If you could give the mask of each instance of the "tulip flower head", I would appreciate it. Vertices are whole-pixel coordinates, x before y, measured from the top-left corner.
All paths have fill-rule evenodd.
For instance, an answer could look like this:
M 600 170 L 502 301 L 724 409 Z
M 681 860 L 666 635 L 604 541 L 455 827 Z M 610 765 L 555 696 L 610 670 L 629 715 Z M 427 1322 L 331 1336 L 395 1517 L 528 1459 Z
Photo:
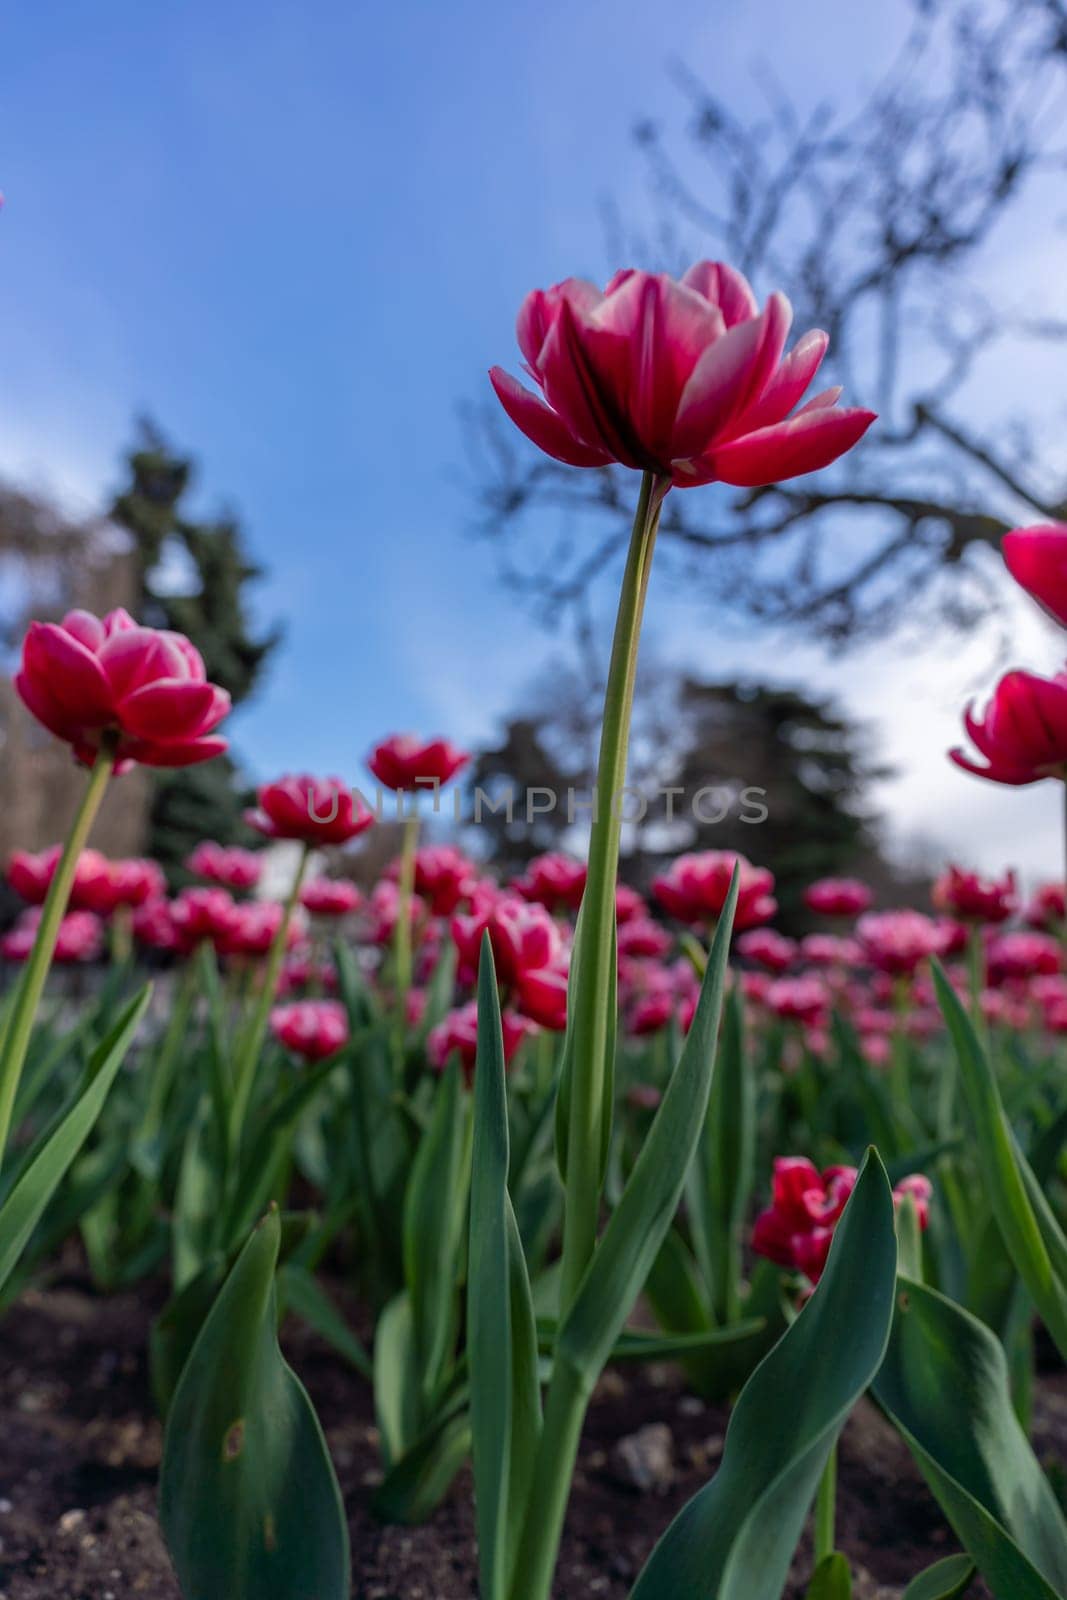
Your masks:
M 353 913 L 360 905 L 363 898 L 354 883 L 345 879 L 316 878 L 305 884 L 300 893 L 300 902 L 305 909 L 314 916 L 337 918 Z
M 641 895 L 627 884 L 620 882 L 616 888 L 616 917 L 617 923 L 620 927 L 626 922 L 636 917 L 644 915 L 647 909 L 645 901 Z
M 325 1000 L 303 1000 L 272 1008 L 270 1019 L 271 1030 L 275 1038 L 294 1054 L 308 1061 L 319 1061 L 333 1055 L 349 1041 L 349 1027 L 347 1014 L 340 1002 Z
M 827 389 L 794 411 L 820 366 L 829 341 L 822 331 L 808 332 L 783 356 L 793 311 L 783 294 L 773 293 L 762 313 L 744 276 L 722 263 L 703 261 L 692 266 L 681 279 L 627 269 L 616 274 L 603 292 L 587 281 L 573 278 L 526 296 L 516 324 L 518 341 L 534 391 L 497 366 L 489 373 L 495 392 L 511 420 L 547 455 L 576 467 L 601 467 L 615 463 L 651 473 L 665 483 L 687 488 L 716 481 L 749 487 L 780 481 L 826 466 L 854 445 L 875 418 L 869 410 L 839 408 L 840 389 Z
M 957 766 L 987 780 L 1011 786 L 1024 786 L 1050 777 L 1067 778 L 1067 671 L 1050 679 L 1015 669 L 1001 678 L 981 719 L 968 707 L 963 718 L 968 734 L 985 764 L 981 764 L 960 747 L 949 751 L 949 757 Z
M 477 1050 L 478 1006 L 474 1000 L 450 1013 L 430 1031 L 427 1040 L 427 1051 L 431 1065 L 438 1071 L 443 1071 L 454 1051 L 458 1053 L 468 1081 L 474 1073 Z M 505 1008 L 501 1016 L 505 1063 L 510 1063 L 524 1039 L 535 1030 L 534 1023 Z
M 121 608 L 100 619 L 86 611 L 71 611 L 60 624 L 32 622 L 23 643 L 21 665 L 13 684 L 26 707 L 50 732 L 71 745 L 77 761 L 92 766 L 102 745 L 108 744 L 116 756 L 116 772 L 135 762 L 158 767 L 181 767 L 208 760 L 228 748 L 215 731 L 231 707 L 225 690 L 208 682 L 202 657 L 189 640 L 179 633 L 140 626 Z
M 709 923 L 717 920 L 725 904 L 735 864 L 739 866 L 739 891 L 734 927 L 738 932 L 769 922 L 779 909 L 773 897 L 774 877 L 769 870 L 756 867 L 743 856 L 727 851 L 712 850 L 679 856 L 672 863 L 668 872 L 653 881 L 653 892 L 666 912 L 682 921 L 693 923 Z
M 420 788 L 434 789 L 450 781 L 470 760 L 469 754 L 461 751 L 447 739 L 439 738 L 423 741 L 411 734 L 394 734 L 376 746 L 367 759 L 368 767 L 383 787 L 396 791 L 416 791 Z
M 286 776 L 257 790 L 257 808 L 246 813 L 247 823 L 269 838 L 295 840 L 316 848 L 343 845 L 367 829 L 374 820 L 373 812 L 338 778 L 316 779 L 306 774 Z
M 551 911 L 568 910 L 576 911 L 580 905 L 587 877 L 586 864 L 560 853 L 545 853 L 530 861 L 523 876 L 514 883 L 513 888 L 526 899 L 539 902 Z
M 784 973 L 795 961 L 797 954 L 796 942 L 768 928 L 755 928 L 741 935 L 737 942 L 737 950 L 739 955 L 770 972 L 777 974 Z
M 1067 884 L 1053 882 L 1039 886 L 1035 891 L 1024 912 L 1024 918 L 1030 926 L 1040 928 L 1055 927 L 1067 921 Z
M 68 911 L 60 923 L 53 959 L 59 965 L 76 965 L 94 960 L 101 954 L 103 947 L 103 926 L 99 916 L 88 910 Z M 37 907 L 24 912 L 17 923 L 0 941 L 0 957 L 12 963 L 21 963 L 28 960 L 34 945 L 41 913 Z
M 171 920 L 185 946 L 191 949 L 205 939 L 219 946 L 223 945 L 236 922 L 238 907 L 228 891 L 220 887 L 192 887 L 182 891 L 171 903 L 170 912 Z
M 1056 523 L 1014 529 L 1004 536 L 1001 547 L 1005 563 L 1011 575 L 1045 610 L 1058 623 L 1067 627 L 1067 525 Z
M 234 891 L 250 890 L 256 887 L 262 874 L 263 860 L 256 852 L 236 847 L 227 847 L 213 841 L 204 841 L 197 845 L 186 862 L 187 871 L 206 881 Z
M 635 917 L 618 928 L 617 941 L 618 954 L 622 958 L 659 958 L 666 955 L 671 949 L 673 940 L 663 927 L 650 917 Z
M 817 1027 L 825 1023 L 832 1003 L 830 993 L 824 982 L 816 976 L 806 975 L 793 978 L 783 977 L 773 982 L 766 991 L 764 1002 L 768 1009 L 782 1020 L 801 1023 L 809 1027 Z
M 868 910 L 873 902 L 873 893 L 867 885 L 856 879 L 842 878 L 825 878 L 810 884 L 804 892 L 804 903 L 808 909 L 818 914 L 831 917 L 853 918 Z
M 1014 873 L 1009 870 L 1001 880 L 983 880 L 978 874 L 950 865 L 933 886 L 931 897 L 935 909 L 964 922 L 986 924 L 995 924 L 1008 920 L 1018 908 L 1018 898 Z
M 772 1204 L 757 1218 L 752 1235 L 752 1250 L 790 1271 L 803 1273 L 812 1285 L 817 1284 L 825 1267 L 835 1229 L 856 1184 L 857 1169 L 847 1166 L 833 1166 L 820 1173 L 807 1158 L 779 1158 L 774 1161 Z M 929 1219 L 929 1202 L 932 1190 L 929 1180 L 918 1174 L 904 1178 L 893 1191 L 897 1206 L 910 1194 L 916 1205 L 920 1227 L 925 1230 Z
M 161 897 L 146 902 L 135 909 L 133 917 L 133 932 L 136 939 L 147 948 L 168 953 L 187 953 L 191 947 L 187 941 L 185 933 L 174 919 L 171 902 Z
M 461 850 L 453 846 L 423 846 L 415 852 L 413 885 L 415 891 L 427 904 L 432 915 L 443 917 L 451 916 L 463 902 L 469 900 L 477 887 L 478 877 L 473 865 Z M 400 878 L 400 861 L 390 865 L 390 877 Z
M 566 1028 L 569 963 L 565 957 L 559 957 L 553 965 L 529 970 L 522 975 L 517 986 L 516 999 L 522 1015 L 550 1031 L 561 1032 Z
M 926 959 L 944 951 L 944 933 L 937 923 L 924 914 L 908 909 L 866 914 L 858 922 L 856 932 L 866 960 L 881 972 L 894 977 L 911 976 Z
M 227 926 L 221 931 L 216 943 L 220 952 L 231 956 L 252 957 L 262 956 L 268 953 L 281 926 L 284 915 L 284 906 L 276 902 L 254 901 L 234 904 Z M 298 942 L 301 936 L 300 929 L 294 924 L 288 929 L 288 940 L 291 945 Z
M 559 926 L 540 904 L 525 901 L 513 894 L 502 894 L 486 909 L 456 916 L 451 921 L 452 936 L 458 952 L 461 969 L 472 975 L 477 972 L 483 934 L 488 931 L 498 980 L 505 984 L 518 984 L 526 974 L 555 966 L 563 953 L 563 940 Z
M 1051 935 L 1039 932 L 1017 931 L 999 935 L 990 942 L 987 952 L 987 965 L 990 981 L 995 984 L 1015 979 L 1026 979 L 1059 973 L 1063 965 L 1063 949 L 1058 939 Z

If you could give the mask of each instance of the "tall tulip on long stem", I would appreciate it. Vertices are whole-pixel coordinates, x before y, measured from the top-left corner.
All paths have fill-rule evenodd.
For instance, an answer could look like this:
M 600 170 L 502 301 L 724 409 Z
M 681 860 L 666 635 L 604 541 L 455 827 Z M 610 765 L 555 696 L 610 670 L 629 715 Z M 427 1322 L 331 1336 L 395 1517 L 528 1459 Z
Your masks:
M 575 278 L 526 296 L 516 329 L 532 391 L 498 367 L 490 375 L 499 400 L 515 424 L 548 455 L 576 467 L 599 468 L 615 463 L 641 471 L 642 479 L 618 610 L 605 700 L 587 878 L 572 961 L 567 1043 L 558 1106 L 559 1147 L 565 1188 L 560 1303 L 562 1326 L 594 1257 L 605 1159 L 611 1124 L 616 972 L 615 903 L 621 816 L 640 629 L 663 498 L 669 490 L 720 481 L 746 487 L 765 484 L 823 467 L 852 447 L 873 420 L 871 412 L 838 407 L 839 390 L 829 389 L 794 411 L 816 373 L 827 345 L 825 333 L 807 333 L 787 356 L 783 353 L 792 313 L 784 295 L 772 294 L 762 313 L 744 277 L 722 263 L 700 262 L 679 279 L 628 270 L 617 274 L 604 291 Z M 587 1396 L 588 1376 L 566 1359 L 556 1359 L 547 1393 L 544 1420 L 514 1548 L 499 1562 L 495 1548 L 482 1552 L 485 1600 L 548 1600 Z

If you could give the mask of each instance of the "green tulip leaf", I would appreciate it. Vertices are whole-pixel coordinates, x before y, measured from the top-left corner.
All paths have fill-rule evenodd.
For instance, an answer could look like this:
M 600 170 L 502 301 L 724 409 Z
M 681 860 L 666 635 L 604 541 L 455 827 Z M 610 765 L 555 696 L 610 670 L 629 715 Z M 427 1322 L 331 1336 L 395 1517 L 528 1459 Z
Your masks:
M 1027 1288 L 1036 1309 L 1063 1356 L 1067 1357 L 1067 1241 L 1014 1139 L 991 1064 L 968 1015 L 937 961 L 932 964 L 939 1001 L 955 1048 L 963 1087 L 976 1132 L 978 1159 L 992 1209 L 1009 1254 Z
M 1005 1356 L 999 1340 L 983 1323 L 953 1302 L 924 1285 L 902 1279 L 886 1362 L 872 1387 L 876 1399 L 897 1426 L 957 1536 L 999 1600 L 1049 1600 L 1067 1593 L 1067 1523 L 1013 1410 Z
M 972 1583 L 975 1573 L 974 1564 L 967 1555 L 953 1555 L 939 1561 L 911 1580 L 901 1600 L 960 1600 Z
M 273 1211 L 256 1229 L 241 1252 L 203 1326 L 180 1378 L 166 1429 L 160 1491 L 160 1519 L 185 1600 L 346 1600 L 351 1591 L 347 1527 L 340 1493 L 322 1431 L 306 1391 L 282 1357 L 276 1335 L 275 1273 L 281 1240 L 281 1218 Z
M 24 1164 L 0 1208 L 0 1287 L 6 1282 L 53 1195 L 86 1141 L 102 1109 L 150 999 L 151 988 L 147 985 L 124 1009 L 112 1029 L 91 1054 L 87 1078 L 73 1102 L 49 1128 Z
M 509 1136 L 500 1009 L 491 948 L 487 935 L 482 941 L 478 989 L 478 1041 L 475 1080 L 467 1309 L 472 1447 L 482 1600 L 504 1600 L 511 1580 L 509 1565 L 514 1556 L 541 1427 L 541 1414 L 536 1327 L 527 1270 L 508 1189 Z
M 872 1150 L 865 1159 L 852 1195 L 836 1229 L 826 1268 L 817 1289 L 778 1343 L 762 1361 L 741 1392 L 728 1427 L 723 1458 L 716 1476 L 684 1507 L 655 1548 L 632 1593 L 632 1600 L 780 1600 L 794 1552 L 826 1462 L 847 1416 L 880 1367 L 890 1332 L 896 1269 L 893 1197 L 881 1162 Z
M 470 1122 L 464 1102 L 458 1059 L 453 1058 L 438 1087 L 429 1128 L 420 1142 L 405 1195 L 404 1226 L 404 1268 L 413 1314 L 415 1346 L 420 1375 L 421 1408 L 429 1413 L 454 1358 L 459 1316 L 458 1292 L 463 1270 L 470 1166 Z

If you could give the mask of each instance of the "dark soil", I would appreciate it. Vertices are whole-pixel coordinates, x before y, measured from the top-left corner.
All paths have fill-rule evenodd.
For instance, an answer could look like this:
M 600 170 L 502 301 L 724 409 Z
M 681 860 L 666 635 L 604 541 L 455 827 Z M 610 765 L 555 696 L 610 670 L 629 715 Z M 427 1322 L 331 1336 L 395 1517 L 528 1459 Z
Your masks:
M 28 1293 L 0 1327 L 0 1600 L 181 1600 L 154 1517 L 161 1433 L 149 1399 L 144 1347 L 154 1296 L 140 1291 L 100 1299 L 75 1275 Z M 671 1367 L 613 1369 L 604 1376 L 590 1409 L 559 1569 L 557 1600 L 625 1600 L 640 1565 L 675 1512 L 707 1479 L 721 1453 L 727 1413 L 693 1399 Z M 349 1513 L 354 1557 L 354 1600 L 476 1600 L 477 1583 L 469 1477 L 463 1475 L 429 1524 L 415 1528 L 382 1526 L 369 1509 L 378 1468 L 371 1396 L 365 1382 L 304 1329 L 289 1328 L 285 1340 L 288 1356 L 308 1386 L 328 1435 Z M 856 1571 L 856 1600 L 890 1600 L 924 1567 L 956 1546 L 900 1443 L 871 1407 L 863 1405 L 845 1430 L 841 1452 L 839 1538 Z M 660 1447 L 661 1492 L 633 1487 L 617 1446 L 635 1435 Z M 1042 1388 L 1038 1449 L 1067 1438 L 1067 1388 L 1058 1379 Z M 798 1554 L 790 1600 L 798 1600 L 811 1567 L 807 1544 Z M 647 1436 L 639 1430 L 659 1424 L 669 1428 Z

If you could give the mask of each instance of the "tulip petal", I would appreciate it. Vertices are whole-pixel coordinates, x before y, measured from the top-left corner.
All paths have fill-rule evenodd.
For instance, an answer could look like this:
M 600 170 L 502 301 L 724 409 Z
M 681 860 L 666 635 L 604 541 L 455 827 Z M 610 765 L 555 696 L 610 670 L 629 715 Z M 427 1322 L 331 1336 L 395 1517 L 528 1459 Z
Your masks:
M 512 421 L 540 449 L 555 459 L 574 466 L 591 467 L 609 465 L 613 457 L 607 450 L 585 445 L 576 438 L 564 420 L 542 399 L 501 368 L 495 366 L 490 372 L 490 379 L 499 400 Z
M 681 396 L 672 443 L 673 452 L 677 458 L 689 458 L 702 454 L 716 435 L 728 422 L 741 396 L 748 392 L 752 365 L 764 336 L 763 320 L 759 317 L 737 324 L 707 347 L 696 364 Z
M 516 330 L 518 344 L 531 369 L 535 369 L 549 328 L 558 312 L 561 301 L 567 299 L 581 312 L 591 311 L 603 297 L 594 284 L 580 278 L 568 278 L 546 290 L 535 290 L 526 296 L 518 314 Z
M 958 747 L 948 751 L 949 759 L 960 768 L 978 777 L 1009 786 L 1024 786 L 1054 775 L 1050 773 L 1038 772 L 1032 769 L 1018 769 L 995 763 L 984 766 L 975 761 L 962 749 Z
M 690 266 L 680 281 L 720 308 L 727 328 L 756 317 L 760 309 L 746 277 L 725 263 L 710 261 L 703 261 Z
M 828 335 L 821 330 L 813 330 L 802 336 L 788 356 L 783 360 L 758 401 L 747 410 L 742 419 L 745 433 L 786 419 L 806 391 L 820 366 L 828 345 Z M 834 403 L 818 395 L 809 405 Z M 840 393 L 840 389 L 824 391 L 826 395 L 834 394 L 835 400 Z
M 156 744 L 148 742 L 130 746 L 128 752 L 131 758 L 144 765 L 159 768 L 173 768 L 186 767 L 210 760 L 225 752 L 229 747 L 229 741 L 223 737 L 211 736 L 182 741 L 173 741 Z
M 119 708 L 123 730 L 136 737 L 162 743 L 169 741 L 195 738 L 217 724 L 227 707 L 220 709 L 217 697 L 220 693 L 213 685 L 179 680 L 160 680 L 139 689 L 122 701 Z
M 92 613 L 79 609 L 66 613 L 62 622 L 62 628 L 95 655 L 106 636 L 103 623 Z
M 565 301 L 545 340 L 539 364 L 547 400 L 577 441 L 588 449 L 605 452 L 610 458 L 633 468 L 646 465 L 625 411 L 628 391 L 617 386 L 620 379 L 629 384 L 628 342 L 623 335 L 601 329 L 595 341 L 598 368 L 594 369 L 584 343 L 588 325 L 579 325 L 571 306 Z M 605 394 L 598 381 L 598 373 L 609 373 L 611 380 Z
M 20 671 L 13 680 L 16 691 L 29 712 L 49 731 L 59 738 L 69 742 L 78 739 L 83 730 L 78 719 L 73 719 L 47 692 L 40 680 Z
M 1067 625 L 1067 526 L 1060 524 L 1046 524 L 1011 530 L 1004 536 L 1001 547 L 1003 558 L 1011 576 L 1061 625 Z
M 172 634 L 144 627 L 120 628 L 110 634 L 99 652 L 99 661 L 117 700 L 123 700 L 145 686 L 160 680 L 184 680 L 190 677 L 188 657 Z
M 875 420 L 875 413 L 858 408 L 822 408 L 745 435 L 711 451 L 706 459 L 718 480 L 739 487 L 755 487 L 781 481 L 827 466 L 853 446 Z M 693 464 L 700 470 L 704 460 Z M 711 481 L 699 476 L 696 481 Z
M 37 679 L 42 690 L 66 715 L 82 726 L 104 726 L 112 716 L 113 698 L 109 684 L 97 657 L 72 635 L 58 625 L 34 622 L 30 626 L 23 646 L 23 671 L 28 678 Z

